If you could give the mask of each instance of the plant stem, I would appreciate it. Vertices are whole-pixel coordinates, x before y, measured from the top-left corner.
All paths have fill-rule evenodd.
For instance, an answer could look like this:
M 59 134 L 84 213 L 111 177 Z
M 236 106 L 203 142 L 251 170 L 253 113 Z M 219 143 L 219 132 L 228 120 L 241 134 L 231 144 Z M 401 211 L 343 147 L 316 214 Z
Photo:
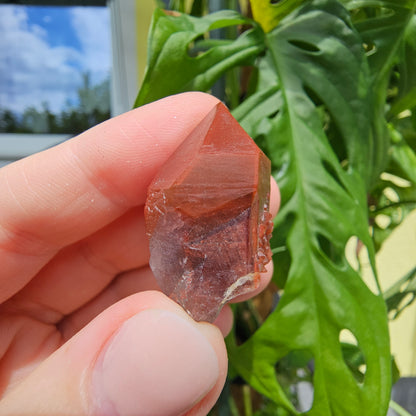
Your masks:
M 242 389 L 243 391 L 243 396 L 244 408 L 245 416 L 251 416 L 253 415 L 252 408 L 251 397 L 250 386 L 248 385 L 244 385 Z
M 398 404 L 392 400 L 391 400 L 389 405 L 391 409 L 392 409 L 396 412 L 401 416 L 413 416 L 408 412 L 402 407 Z
M 233 395 L 230 395 L 229 400 L 229 408 L 232 416 L 240 416 L 237 406 L 232 396 Z
M 378 213 L 384 210 L 391 208 L 399 207 L 402 205 L 412 205 L 412 204 L 416 205 L 416 200 L 408 200 L 404 201 L 394 202 L 384 206 L 375 209 L 370 213 Z
M 283 252 L 287 250 L 287 247 L 285 246 L 279 246 L 281 247 L 276 247 L 271 250 L 273 255 L 274 254 L 275 254 Z

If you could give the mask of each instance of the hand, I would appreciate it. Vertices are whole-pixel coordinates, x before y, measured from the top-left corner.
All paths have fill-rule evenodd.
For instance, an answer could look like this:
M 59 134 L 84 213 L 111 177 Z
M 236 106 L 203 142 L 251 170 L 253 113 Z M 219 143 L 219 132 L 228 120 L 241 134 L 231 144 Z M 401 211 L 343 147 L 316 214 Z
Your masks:
M 217 103 L 216 98 L 200 93 L 189 93 L 171 97 L 130 112 L 108 121 L 60 145 L 0 169 L 0 355 L 0 386 L 1 392 L 0 415 L 86 415 L 101 416 L 150 415 L 154 416 L 205 415 L 216 401 L 224 383 L 227 369 L 227 360 L 223 336 L 231 327 L 232 317 L 229 308 L 225 307 L 215 325 L 194 322 L 180 307 L 160 292 L 147 263 L 149 255 L 144 229 L 143 208 L 149 183 L 172 152 Z M 273 181 L 272 212 L 277 212 L 279 195 Z M 263 289 L 271 275 L 271 267 L 262 277 Z

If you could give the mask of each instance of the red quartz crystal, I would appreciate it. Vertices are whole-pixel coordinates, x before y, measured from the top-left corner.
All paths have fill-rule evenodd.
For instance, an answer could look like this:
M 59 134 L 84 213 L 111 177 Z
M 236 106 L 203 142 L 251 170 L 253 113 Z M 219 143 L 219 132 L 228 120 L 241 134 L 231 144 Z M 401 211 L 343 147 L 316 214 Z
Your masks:
M 269 243 L 272 227 L 271 216 L 269 211 L 270 173 L 270 161 L 232 116 L 223 104 L 218 104 L 175 151 L 154 179 L 149 188 L 145 209 L 146 228 L 150 247 L 150 265 L 162 291 L 178 303 L 197 321 L 214 321 L 222 306 L 233 298 L 257 288 L 259 283 L 259 273 L 264 271 L 264 265 L 272 258 Z

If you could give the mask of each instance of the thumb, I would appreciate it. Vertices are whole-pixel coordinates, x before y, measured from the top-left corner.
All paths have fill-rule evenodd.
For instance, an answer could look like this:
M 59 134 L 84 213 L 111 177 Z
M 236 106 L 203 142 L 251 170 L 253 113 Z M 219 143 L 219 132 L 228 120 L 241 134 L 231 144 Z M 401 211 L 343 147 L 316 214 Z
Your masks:
M 3 399 L 0 406 L 0 415 L 41 415 L 138 416 L 206 415 L 217 399 L 224 384 L 227 366 L 226 350 L 221 333 L 215 326 L 205 323 L 196 323 L 176 304 L 159 292 L 143 292 L 124 299 L 105 311 L 42 363 L 20 384 Z

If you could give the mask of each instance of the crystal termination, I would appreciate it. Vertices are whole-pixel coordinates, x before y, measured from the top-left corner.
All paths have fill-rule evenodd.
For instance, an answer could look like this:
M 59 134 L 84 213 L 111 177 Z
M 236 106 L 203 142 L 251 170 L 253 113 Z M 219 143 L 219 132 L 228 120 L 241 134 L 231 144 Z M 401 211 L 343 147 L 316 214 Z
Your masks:
M 218 104 L 200 123 L 171 156 L 150 185 L 145 208 L 146 231 L 149 238 L 151 268 L 162 291 L 184 308 L 195 320 L 213 322 L 224 304 L 235 297 L 257 289 L 260 279 L 259 275 L 271 258 L 269 242 L 272 230 L 271 216 L 269 212 L 270 172 L 270 161 L 231 115 L 223 104 Z

